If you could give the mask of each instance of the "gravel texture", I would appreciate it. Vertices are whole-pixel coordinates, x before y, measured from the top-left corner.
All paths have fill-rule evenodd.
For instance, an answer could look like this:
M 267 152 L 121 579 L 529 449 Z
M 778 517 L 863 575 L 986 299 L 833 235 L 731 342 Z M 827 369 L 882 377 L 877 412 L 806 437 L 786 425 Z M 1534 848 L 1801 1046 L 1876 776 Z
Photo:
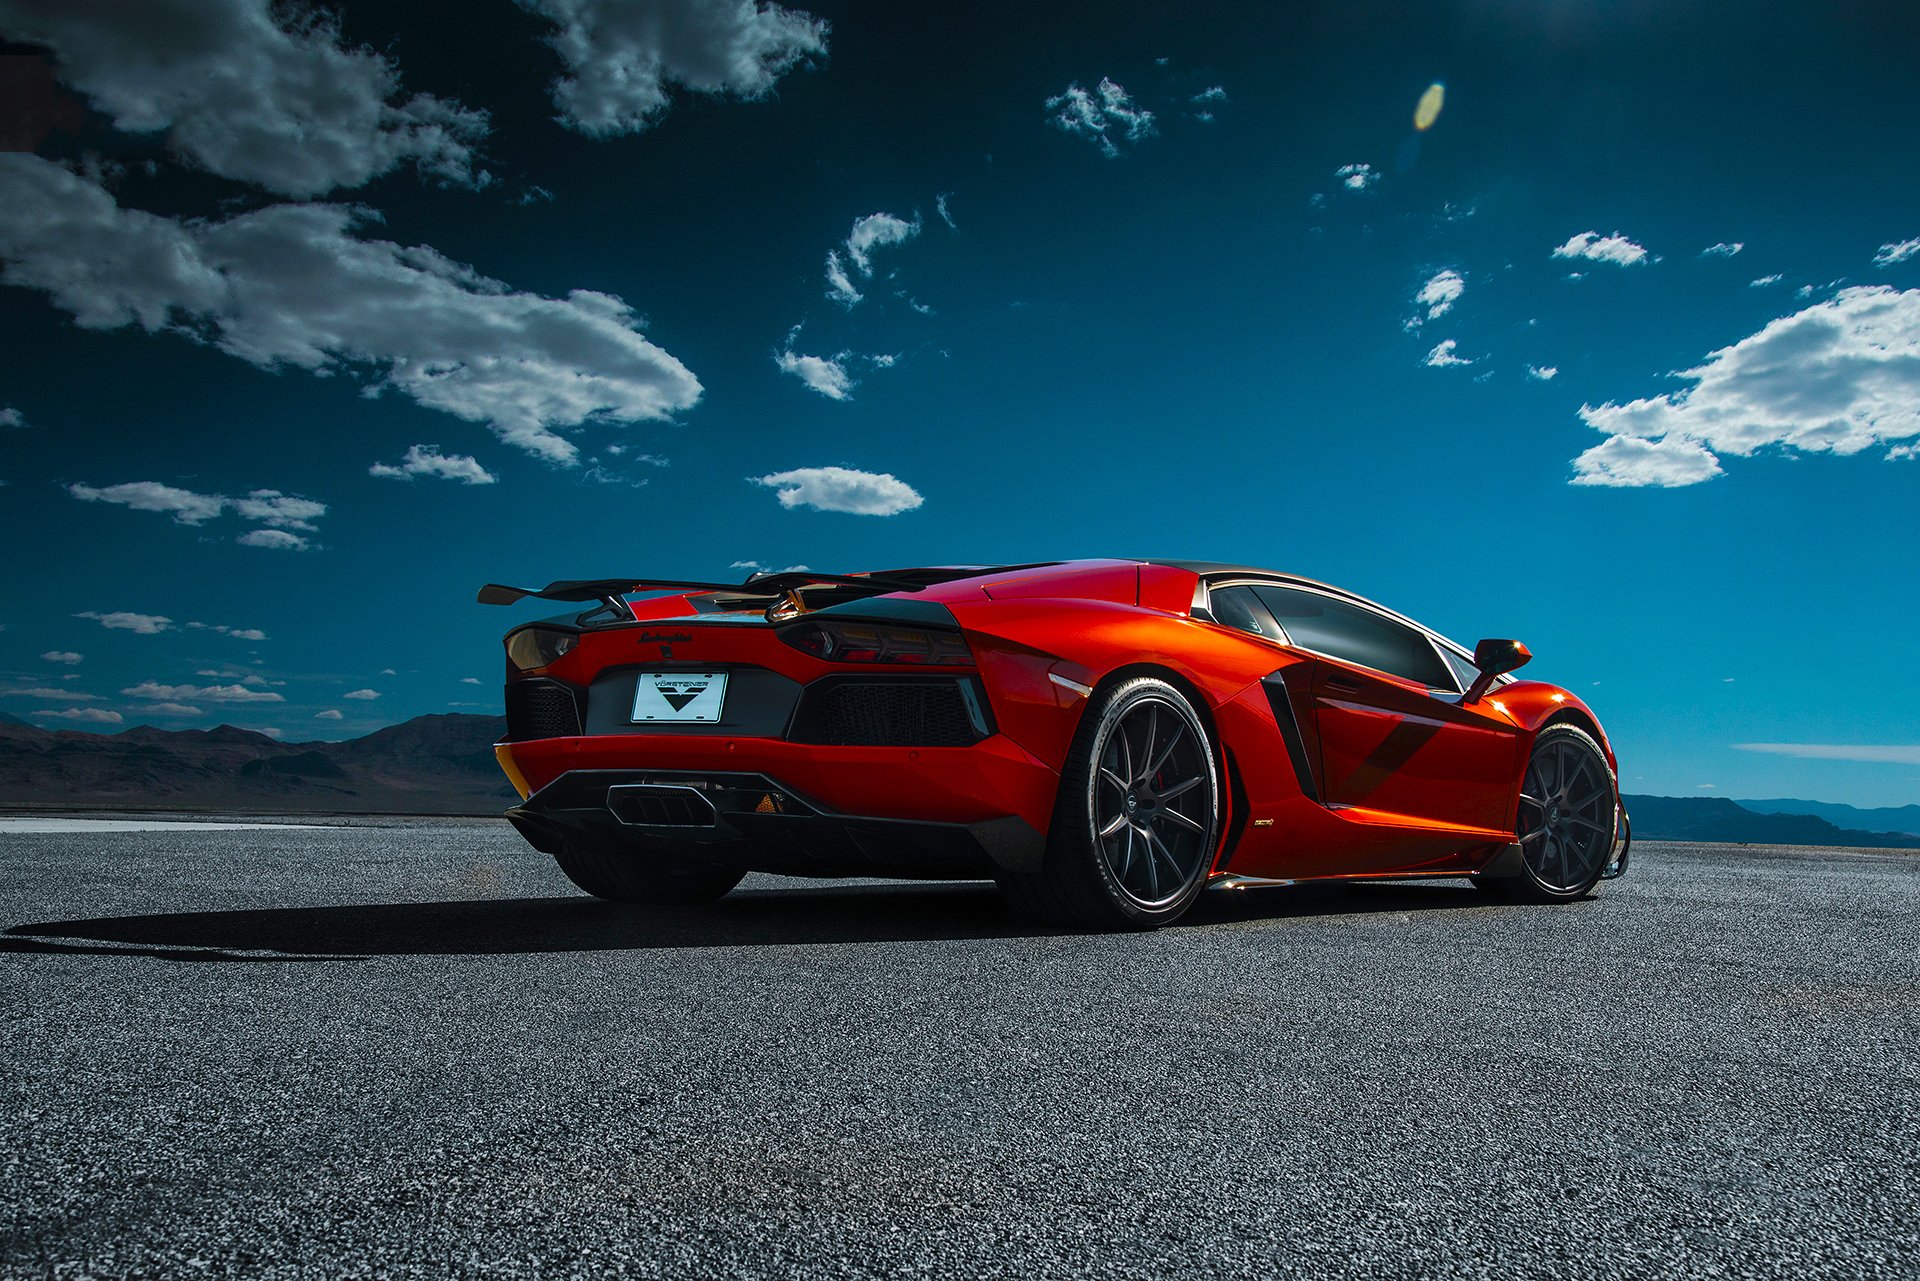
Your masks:
M 0 1275 L 30 1277 L 406 1277 L 1913 1276 L 1920 1271 L 1920 857 L 1646 843 L 1627 878 L 1568 908 L 1498 907 L 1458 882 L 1215 892 L 1178 928 L 1132 937 L 1056 934 L 1008 916 L 989 887 L 750 880 L 716 907 L 667 910 L 618 908 L 576 896 L 554 867 L 499 822 L 362 823 L 325 829 L 0 833 Z

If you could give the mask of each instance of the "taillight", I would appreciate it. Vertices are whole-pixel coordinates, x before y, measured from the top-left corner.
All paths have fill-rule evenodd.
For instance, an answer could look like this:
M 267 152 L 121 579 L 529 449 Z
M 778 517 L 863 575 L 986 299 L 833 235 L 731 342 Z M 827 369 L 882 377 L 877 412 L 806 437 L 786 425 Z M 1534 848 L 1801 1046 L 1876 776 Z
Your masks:
M 576 633 L 534 626 L 515 630 L 505 638 L 507 658 L 511 667 L 523 672 L 548 666 L 573 649 L 579 643 Z
M 872 663 L 935 666 L 973 666 L 973 658 L 962 636 L 953 632 L 835 621 L 831 622 L 809 622 L 780 629 L 779 638 L 792 647 L 826 661 L 846 663 Z

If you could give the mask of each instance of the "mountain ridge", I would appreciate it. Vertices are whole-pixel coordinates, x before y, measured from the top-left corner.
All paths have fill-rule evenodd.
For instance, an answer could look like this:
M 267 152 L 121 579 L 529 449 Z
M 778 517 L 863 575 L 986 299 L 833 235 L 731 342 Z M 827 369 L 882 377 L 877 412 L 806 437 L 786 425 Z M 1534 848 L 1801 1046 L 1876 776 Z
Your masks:
M 355 739 L 290 743 L 229 725 L 178 731 L 139 725 L 110 735 L 0 723 L 0 805 L 39 808 L 114 808 L 356 813 L 498 813 L 517 799 L 494 759 L 492 747 L 505 733 L 504 717 L 444 712 L 414 718 Z

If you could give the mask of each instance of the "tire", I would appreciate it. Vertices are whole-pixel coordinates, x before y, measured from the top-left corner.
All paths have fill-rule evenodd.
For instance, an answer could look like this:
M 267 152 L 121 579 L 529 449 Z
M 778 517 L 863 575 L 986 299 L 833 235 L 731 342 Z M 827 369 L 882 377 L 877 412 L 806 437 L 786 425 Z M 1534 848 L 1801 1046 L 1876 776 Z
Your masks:
M 609 851 L 569 843 L 554 855 L 556 863 L 573 884 L 589 895 L 613 902 L 661 905 L 689 905 L 713 902 L 727 894 L 744 877 L 744 872 L 677 860 L 645 852 Z
M 1058 924 L 1108 930 L 1148 930 L 1171 923 L 1188 910 L 1203 888 L 1219 841 L 1221 791 L 1215 748 L 1205 724 L 1187 697 L 1166 680 L 1136 676 L 1096 693 L 1086 710 L 1064 766 L 1042 869 L 1037 875 L 1002 873 L 998 882 L 1016 909 Z
M 1520 874 L 1507 877 L 1476 877 L 1475 887 L 1509 902 L 1562 903 L 1583 899 L 1593 890 L 1612 853 L 1618 814 L 1618 782 L 1594 737 L 1572 724 L 1550 725 L 1538 734 L 1522 783 L 1516 839 L 1523 847 Z

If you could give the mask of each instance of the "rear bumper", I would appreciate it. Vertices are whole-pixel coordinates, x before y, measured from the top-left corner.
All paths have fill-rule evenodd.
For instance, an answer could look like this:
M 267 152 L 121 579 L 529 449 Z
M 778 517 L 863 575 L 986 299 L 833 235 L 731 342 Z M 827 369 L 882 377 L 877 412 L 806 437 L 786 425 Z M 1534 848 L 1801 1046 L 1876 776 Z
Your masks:
M 676 859 L 694 858 L 721 866 L 794 875 L 920 877 L 948 879 L 985 878 L 1000 870 L 1037 872 L 1046 838 L 1020 815 L 1002 814 L 960 822 L 843 813 L 825 806 L 771 775 L 756 772 L 588 768 L 563 772 L 506 814 L 533 847 L 552 854 L 571 843 L 630 850 L 637 858 L 671 852 Z
M 968 747 L 875 747 L 795 743 L 783 739 L 681 734 L 608 734 L 507 743 L 497 749 L 524 796 L 537 796 L 566 774 L 583 771 L 670 772 L 699 776 L 757 774 L 776 781 L 824 813 L 964 826 L 1013 815 L 1040 832 L 1049 826 L 1060 779 L 1054 769 L 999 733 Z

